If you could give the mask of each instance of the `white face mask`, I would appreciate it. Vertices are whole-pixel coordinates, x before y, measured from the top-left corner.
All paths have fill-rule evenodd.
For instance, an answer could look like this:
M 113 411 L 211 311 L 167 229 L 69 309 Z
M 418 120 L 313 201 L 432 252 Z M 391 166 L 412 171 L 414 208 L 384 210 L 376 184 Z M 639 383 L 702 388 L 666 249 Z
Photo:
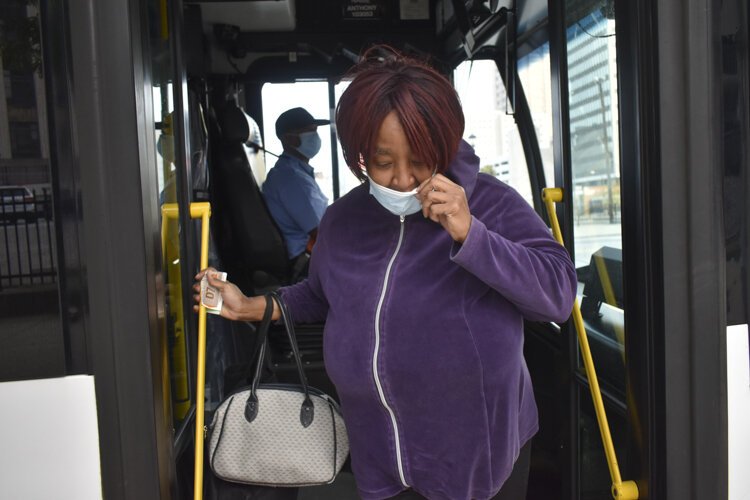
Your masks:
M 370 187 L 370 193 L 381 205 L 392 213 L 398 216 L 405 216 L 413 214 L 421 210 L 421 204 L 416 197 L 417 189 L 406 192 L 402 192 L 391 189 L 376 183 L 370 177 L 369 181 Z
M 300 144 L 296 149 L 302 155 L 309 159 L 313 158 L 321 150 L 321 139 L 317 131 L 310 131 L 299 134 Z

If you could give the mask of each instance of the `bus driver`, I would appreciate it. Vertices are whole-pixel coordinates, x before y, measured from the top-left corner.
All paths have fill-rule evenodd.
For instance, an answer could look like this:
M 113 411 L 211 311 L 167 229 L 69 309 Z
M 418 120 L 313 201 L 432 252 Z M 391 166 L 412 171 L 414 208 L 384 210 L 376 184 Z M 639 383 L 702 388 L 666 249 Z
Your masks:
M 283 112 L 278 118 L 275 125 L 276 133 L 283 146 L 283 152 L 263 183 L 262 192 L 269 210 L 283 236 L 287 250 L 293 282 L 307 274 L 307 265 L 310 252 L 317 236 L 318 226 L 328 203 L 328 199 L 323 193 L 315 180 L 313 168 L 309 162 L 321 149 L 321 139 L 317 131 L 317 126 L 329 124 L 330 120 L 316 119 L 304 108 L 298 107 Z

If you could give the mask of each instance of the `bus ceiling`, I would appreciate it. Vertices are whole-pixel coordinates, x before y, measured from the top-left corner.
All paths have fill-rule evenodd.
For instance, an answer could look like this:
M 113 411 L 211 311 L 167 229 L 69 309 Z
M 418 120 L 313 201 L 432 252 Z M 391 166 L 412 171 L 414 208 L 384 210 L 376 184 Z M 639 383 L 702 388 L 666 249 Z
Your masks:
M 448 71 L 466 59 L 497 58 L 514 46 L 516 39 L 528 38 L 547 22 L 547 0 L 322 0 L 316 2 L 288 0 L 261 0 L 209 1 L 186 1 L 186 36 L 201 30 L 209 44 L 210 61 L 200 65 L 211 73 L 239 74 L 257 81 L 288 82 L 297 79 L 336 78 L 355 62 L 363 49 L 375 43 L 387 43 L 415 56 L 430 55 Z

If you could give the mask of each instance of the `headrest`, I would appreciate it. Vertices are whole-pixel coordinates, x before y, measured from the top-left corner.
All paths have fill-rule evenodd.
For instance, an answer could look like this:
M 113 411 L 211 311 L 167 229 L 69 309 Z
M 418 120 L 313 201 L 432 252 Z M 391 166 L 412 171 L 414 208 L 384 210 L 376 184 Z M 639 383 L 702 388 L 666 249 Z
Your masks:
M 258 127 L 253 119 L 248 116 L 242 109 L 234 105 L 229 105 L 222 114 L 222 122 L 221 127 L 224 140 L 228 142 L 234 142 L 245 143 L 249 140 L 251 132 Z

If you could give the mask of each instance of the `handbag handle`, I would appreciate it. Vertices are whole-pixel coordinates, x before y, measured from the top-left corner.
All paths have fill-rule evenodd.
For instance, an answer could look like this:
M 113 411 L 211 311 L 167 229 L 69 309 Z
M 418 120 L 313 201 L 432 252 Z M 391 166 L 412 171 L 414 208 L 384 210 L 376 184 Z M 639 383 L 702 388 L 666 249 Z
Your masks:
M 306 394 L 308 385 L 306 375 L 304 371 L 296 339 L 296 334 L 291 316 L 287 306 L 280 295 L 275 291 L 273 291 L 268 294 L 276 301 L 279 306 L 282 318 L 293 353 L 301 383 L 305 388 Z
M 292 350 L 301 384 L 303 388 L 305 396 L 300 413 L 300 420 L 304 428 L 307 427 L 313 422 L 314 416 L 314 406 L 309 395 L 309 389 L 306 375 L 303 368 L 301 357 L 298 347 L 294 326 L 291 315 L 285 302 L 277 291 L 271 291 L 268 295 L 278 303 L 282 318 Z
M 303 427 L 308 427 L 314 419 L 314 406 L 310 398 L 306 376 L 304 372 L 297 344 L 293 325 L 290 314 L 285 303 L 277 292 L 271 292 L 265 295 L 266 301 L 266 306 L 259 331 L 260 348 L 254 376 L 245 408 L 245 417 L 248 422 L 252 422 L 257 417 L 259 402 L 257 395 L 257 391 L 261 376 L 261 372 L 265 357 L 268 343 L 268 331 L 270 326 L 273 310 L 274 299 L 279 306 L 282 318 L 292 349 L 304 395 L 304 399 L 300 411 L 300 421 Z

